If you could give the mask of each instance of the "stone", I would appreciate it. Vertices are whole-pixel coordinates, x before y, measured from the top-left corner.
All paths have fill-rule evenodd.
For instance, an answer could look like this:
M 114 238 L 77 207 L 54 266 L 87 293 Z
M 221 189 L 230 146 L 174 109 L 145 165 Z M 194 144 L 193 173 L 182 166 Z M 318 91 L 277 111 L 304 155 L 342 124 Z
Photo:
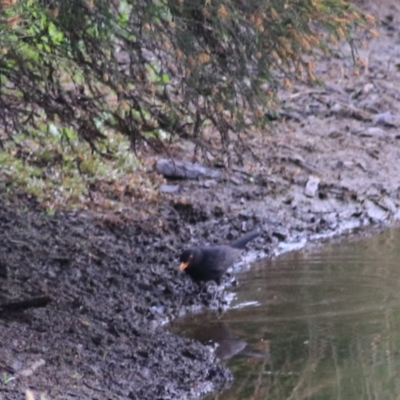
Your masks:
M 314 176 L 310 176 L 307 182 L 305 187 L 304 194 L 308 197 L 315 197 L 319 187 L 320 180 L 318 177 Z

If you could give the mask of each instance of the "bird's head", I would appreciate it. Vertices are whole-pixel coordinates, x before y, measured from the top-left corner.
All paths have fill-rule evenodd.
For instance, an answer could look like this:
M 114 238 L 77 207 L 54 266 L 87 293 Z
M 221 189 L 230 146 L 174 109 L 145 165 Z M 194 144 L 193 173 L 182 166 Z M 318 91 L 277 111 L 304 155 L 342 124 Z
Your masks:
M 182 271 L 186 269 L 190 264 L 192 262 L 194 255 L 194 254 L 193 250 L 189 249 L 184 251 L 183 251 L 180 256 L 180 265 L 179 269 Z

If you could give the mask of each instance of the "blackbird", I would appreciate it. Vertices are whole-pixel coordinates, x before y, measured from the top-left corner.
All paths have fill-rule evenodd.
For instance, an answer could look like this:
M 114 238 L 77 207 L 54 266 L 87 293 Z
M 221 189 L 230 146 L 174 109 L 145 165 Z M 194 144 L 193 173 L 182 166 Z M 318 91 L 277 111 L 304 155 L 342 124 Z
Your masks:
M 186 272 L 196 283 L 211 281 L 215 281 L 219 286 L 222 276 L 226 271 L 236 260 L 241 254 L 247 243 L 260 235 L 260 232 L 255 230 L 248 233 L 229 244 L 203 247 L 198 247 L 185 250 L 180 256 L 180 270 Z

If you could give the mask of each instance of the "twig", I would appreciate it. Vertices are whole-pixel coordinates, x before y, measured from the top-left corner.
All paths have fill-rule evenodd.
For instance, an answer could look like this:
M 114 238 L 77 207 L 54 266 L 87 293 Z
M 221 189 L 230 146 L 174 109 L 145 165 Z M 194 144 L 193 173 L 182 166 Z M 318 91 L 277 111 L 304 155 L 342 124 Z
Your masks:
M 38 308 L 47 306 L 47 304 L 51 302 L 51 298 L 48 296 L 42 296 L 36 297 L 30 299 L 17 301 L 7 302 L 9 303 L 0 304 L 0 313 L 5 312 L 16 312 L 25 310 L 31 308 Z

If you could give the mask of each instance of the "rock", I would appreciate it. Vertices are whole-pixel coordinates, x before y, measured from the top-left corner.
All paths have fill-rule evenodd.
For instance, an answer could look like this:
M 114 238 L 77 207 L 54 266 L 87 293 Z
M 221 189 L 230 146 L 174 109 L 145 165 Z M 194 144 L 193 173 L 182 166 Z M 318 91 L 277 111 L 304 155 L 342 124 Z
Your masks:
M 376 127 L 370 127 L 368 128 L 360 132 L 359 131 L 359 136 L 362 137 L 384 137 L 386 134 L 384 130 L 380 128 Z
M 383 112 L 385 113 L 380 113 L 373 116 L 372 121 L 374 125 L 382 125 L 386 126 L 399 127 L 400 125 L 400 117 L 399 115 L 395 115 L 390 112 Z
M 305 187 L 304 194 L 308 197 L 314 197 L 316 194 L 317 193 L 320 181 L 320 180 L 318 177 L 314 176 L 310 176 L 307 182 Z
M 179 185 L 160 185 L 159 187 L 159 191 L 165 193 L 175 193 L 179 191 Z
M 235 177 L 231 177 L 230 180 L 232 183 L 238 186 L 240 186 L 242 183 L 243 182 L 239 179 Z
M 364 206 L 368 216 L 370 219 L 376 222 L 380 221 L 384 221 L 387 220 L 387 212 L 380 207 L 380 206 L 369 200 L 364 201 Z
M 350 169 L 354 167 L 355 163 L 354 161 L 349 160 L 345 160 L 343 163 L 343 167 Z
M 390 197 L 386 196 L 385 196 L 376 203 L 385 210 L 389 211 L 390 213 L 395 214 L 398 208 L 394 202 Z
M 339 104 L 338 103 L 334 104 L 331 108 L 331 111 L 334 113 L 338 113 L 342 111 L 343 107 Z
M 372 90 L 374 89 L 374 85 L 372 83 L 369 83 L 365 84 L 363 88 L 363 92 L 364 94 L 368 94 Z
M 214 180 L 206 180 L 199 183 L 199 185 L 200 187 L 209 188 L 213 187 L 218 183 Z
M 332 128 L 334 129 L 331 129 L 328 135 L 329 138 L 331 138 L 335 139 L 343 136 L 343 133 L 339 130 L 336 128 Z
M 176 161 L 169 159 L 159 159 L 155 164 L 155 170 L 160 174 L 167 178 L 184 179 L 196 179 L 201 176 L 210 178 L 215 179 L 219 179 L 221 176 L 221 172 L 208 168 L 196 163 L 192 163 L 181 161 Z

